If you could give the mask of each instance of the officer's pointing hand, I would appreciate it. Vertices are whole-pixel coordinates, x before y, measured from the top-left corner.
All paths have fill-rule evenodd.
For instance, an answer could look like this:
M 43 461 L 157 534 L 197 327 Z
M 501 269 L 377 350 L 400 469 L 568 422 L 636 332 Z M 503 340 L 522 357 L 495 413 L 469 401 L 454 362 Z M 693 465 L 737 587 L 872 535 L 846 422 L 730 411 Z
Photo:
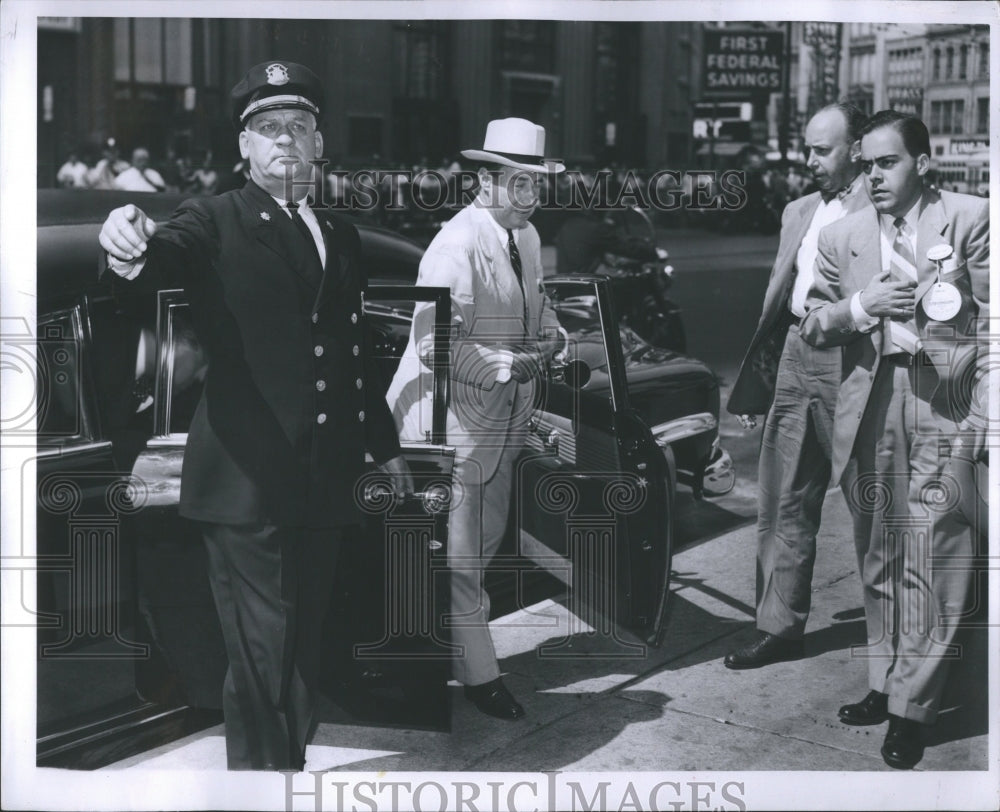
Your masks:
M 111 212 L 102 227 L 99 238 L 102 248 L 119 261 L 128 262 L 141 256 L 147 249 L 147 240 L 153 236 L 157 229 L 156 223 L 132 203 Z

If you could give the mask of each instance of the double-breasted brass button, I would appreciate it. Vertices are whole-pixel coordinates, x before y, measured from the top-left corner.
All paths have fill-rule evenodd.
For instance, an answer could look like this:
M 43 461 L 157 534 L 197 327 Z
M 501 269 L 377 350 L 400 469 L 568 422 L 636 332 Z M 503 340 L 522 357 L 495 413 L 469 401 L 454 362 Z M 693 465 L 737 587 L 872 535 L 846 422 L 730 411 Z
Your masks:
M 324 413 L 319 413 L 316 419 L 317 423 L 321 425 L 325 423 L 327 419 L 327 415 Z
M 358 316 L 357 313 L 352 313 L 350 319 L 351 317 L 351 320 L 352 324 L 356 324 L 358 320 Z
M 358 356 L 360 352 L 360 349 L 358 345 L 354 345 L 352 349 L 352 352 L 354 356 Z
M 365 413 L 363 410 L 359 412 L 358 416 L 359 422 L 364 422 L 365 418 Z
M 317 390 L 321 392 L 325 391 L 326 387 L 326 383 L 324 379 L 320 379 L 316 381 L 315 386 Z
M 359 390 L 363 388 L 363 380 L 359 377 L 356 381 L 356 386 Z
M 320 345 L 316 345 L 314 348 L 314 353 L 316 357 L 321 357 L 324 353 L 324 348 Z

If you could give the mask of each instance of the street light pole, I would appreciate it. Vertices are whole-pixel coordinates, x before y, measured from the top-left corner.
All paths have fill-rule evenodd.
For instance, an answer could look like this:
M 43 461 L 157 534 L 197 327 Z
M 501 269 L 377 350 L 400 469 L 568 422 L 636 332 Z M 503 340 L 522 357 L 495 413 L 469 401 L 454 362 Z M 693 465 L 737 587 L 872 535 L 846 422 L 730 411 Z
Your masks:
M 785 21 L 785 33 L 783 49 L 783 63 L 782 67 L 783 79 L 782 113 L 779 128 L 779 150 L 782 162 L 788 158 L 789 143 L 791 94 L 790 81 L 791 41 L 791 21 Z

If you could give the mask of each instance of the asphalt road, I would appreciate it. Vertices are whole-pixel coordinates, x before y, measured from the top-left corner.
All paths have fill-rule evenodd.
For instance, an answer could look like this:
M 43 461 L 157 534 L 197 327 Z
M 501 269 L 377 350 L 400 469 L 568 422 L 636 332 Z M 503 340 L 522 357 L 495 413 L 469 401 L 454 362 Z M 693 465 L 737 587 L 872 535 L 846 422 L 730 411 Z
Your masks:
M 693 229 L 660 229 L 658 233 L 659 244 L 667 250 L 675 270 L 671 295 L 682 310 L 687 336 L 689 354 L 706 362 L 720 379 L 720 437 L 723 446 L 733 459 L 737 474 L 737 483 L 732 493 L 723 497 L 709 498 L 697 503 L 686 493 L 678 493 L 678 550 L 702 543 L 743 524 L 753 523 L 756 516 L 756 482 L 761 426 L 749 432 L 743 429 L 725 407 L 743 355 L 756 327 L 765 290 L 778 243 L 777 235 L 729 234 Z
M 682 550 L 711 540 L 733 529 L 756 521 L 757 465 L 761 432 L 760 426 L 749 432 L 743 429 L 725 407 L 743 355 L 755 329 L 778 243 L 778 236 L 753 233 L 723 233 L 702 229 L 677 227 L 657 229 L 658 244 L 669 252 L 669 261 L 674 267 L 674 280 L 670 294 L 683 313 L 689 354 L 707 363 L 719 378 L 721 399 L 720 434 L 722 445 L 732 457 L 737 473 L 736 485 L 730 494 L 696 502 L 685 487 L 678 490 L 676 550 Z M 544 245 L 543 262 L 547 270 L 555 268 L 556 256 L 554 245 Z

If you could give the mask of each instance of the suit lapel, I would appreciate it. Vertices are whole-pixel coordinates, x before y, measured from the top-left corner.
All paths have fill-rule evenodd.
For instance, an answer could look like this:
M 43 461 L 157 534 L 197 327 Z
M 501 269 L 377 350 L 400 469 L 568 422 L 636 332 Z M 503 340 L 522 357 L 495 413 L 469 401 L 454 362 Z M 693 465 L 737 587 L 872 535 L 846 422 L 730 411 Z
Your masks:
M 765 315 L 755 335 L 751 349 L 770 334 L 771 330 L 785 310 L 792 290 L 796 260 L 799 248 L 820 203 L 821 197 L 816 193 L 814 199 L 805 201 L 798 211 L 798 221 L 793 221 L 781 238 L 778 257 L 775 262 L 775 276 L 766 290 L 763 311 Z
M 315 258 L 306 254 L 301 238 L 287 213 L 281 209 L 272 197 L 251 181 L 247 182 L 243 192 L 249 208 L 249 228 L 257 240 L 265 247 L 276 254 L 278 258 L 294 272 L 309 289 L 317 289 L 317 281 L 308 266 Z
M 943 242 L 948 243 L 947 233 L 949 225 L 940 196 L 927 193 L 918 221 L 915 259 L 918 270 L 918 282 L 915 294 L 918 303 L 937 278 L 937 267 L 927 256 L 928 249 Z
M 878 213 L 873 207 L 868 215 L 862 218 L 862 227 L 852 232 L 850 240 L 851 272 L 853 279 L 853 287 L 849 288 L 852 296 L 855 290 L 862 290 L 871 280 L 882 272 L 882 258 L 879 219 Z M 877 353 L 881 353 L 882 337 L 882 329 L 876 329 L 869 334 Z M 845 295 L 845 287 L 842 279 L 841 288 L 841 295 Z
M 477 238 L 482 256 L 486 259 L 487 270 L 501 296 L 510 302 L 521 306 L 523 301 L 511 263 L 505 242 L 501 240 L 497 227 L 489 211 L 472 203 L 477 232 Z M 524 261 L 522 257 L 522 270 Z

